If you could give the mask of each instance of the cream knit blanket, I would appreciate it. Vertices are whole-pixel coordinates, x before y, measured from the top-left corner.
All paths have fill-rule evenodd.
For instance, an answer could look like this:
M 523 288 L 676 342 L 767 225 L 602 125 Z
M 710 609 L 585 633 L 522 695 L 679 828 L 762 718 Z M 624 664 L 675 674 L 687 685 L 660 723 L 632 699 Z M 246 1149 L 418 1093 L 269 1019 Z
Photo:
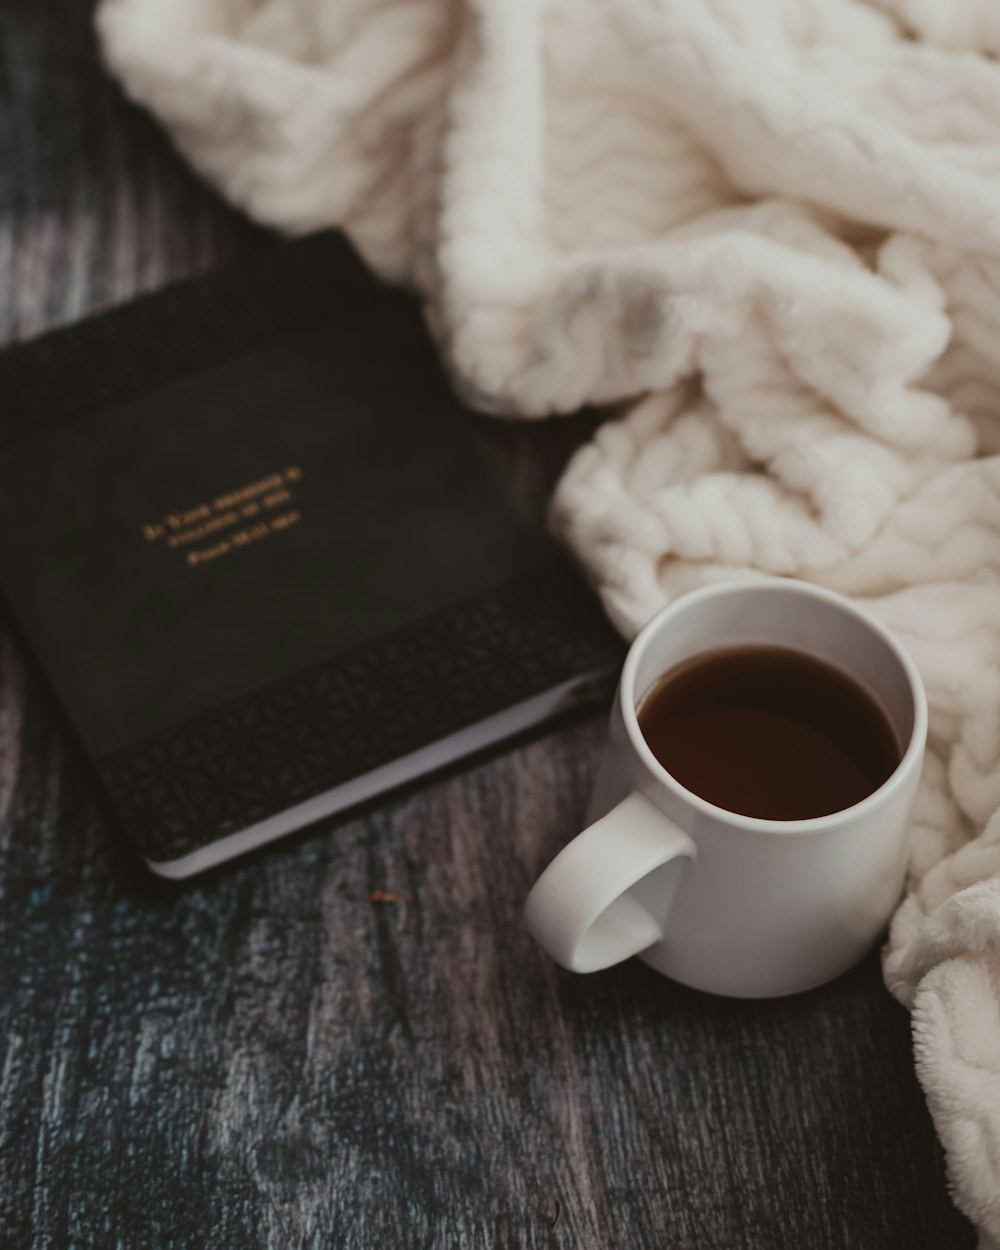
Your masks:
M 574 457 L 556 493 L 553 516 L 624 633 L 631 634 L 667 599 L 705 580 L 759 573 L 797 575 L 861 598 L 910 646 L 929 688 L 932 744 L 913 834 L 909 892 L 894 920 L 884 962 L 888 986 L 912 1010 L 917 1068 L 947 1155 L 956 1202 L 979 1226 L 982 1247 L 1000 1248 L 1000 455 L 1000 264 L 1000 20 L 997 0 L 173 0 L 103 0 L 97 19 L 107 61 L 133 96 L 159 115 L 190 162 L 254 217 L 293 233 L 339 223 L 381 274 L 422 290 L 435 332 L 464 390 L 478 405 L 528 416 L 645 395 Z

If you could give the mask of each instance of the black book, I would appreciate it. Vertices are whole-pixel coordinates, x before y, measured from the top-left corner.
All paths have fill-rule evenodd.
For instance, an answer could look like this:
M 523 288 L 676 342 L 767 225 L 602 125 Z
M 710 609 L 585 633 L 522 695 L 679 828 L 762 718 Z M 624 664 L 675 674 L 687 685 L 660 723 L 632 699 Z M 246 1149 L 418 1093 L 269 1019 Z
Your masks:
M 540 527 L 523 516 L 444 375 L 414 302 L 372 278 L 341 237 L 327 234 L 265 251 L 245 265 L 184 284 L 0 353 L 0 579 L 6 599 L 126 830 L 151 868 L 164 876 L 185 877 L 537 724 L 579 701 L 606 694 L 623 650 L 592 596 Z

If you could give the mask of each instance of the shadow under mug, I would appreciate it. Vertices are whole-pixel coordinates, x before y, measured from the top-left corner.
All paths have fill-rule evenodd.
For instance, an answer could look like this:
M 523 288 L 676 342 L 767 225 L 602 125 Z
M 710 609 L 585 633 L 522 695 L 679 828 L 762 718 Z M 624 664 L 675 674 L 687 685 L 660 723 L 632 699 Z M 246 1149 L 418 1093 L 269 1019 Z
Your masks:
M 851 602 L 830 591 L 786 578 L 716 585 L 688 593 L 656 615 L 639 634 L 627 654 L 611 716 L 609 736 L 588 812 L 589 825 L 545 869 L 527 897 L 524 916 L 528 931 L 557 962 L 576 972 L 598 971 L 637 954 L 657 971 L 692 987 L 735 997 L 766 997 L 797 993 L 832 979 L 863 956 L 882 931 L 902 892 L 908 828 L 921 770 L 927 727 L 926 693 L 912 660 L 886 629 Z M 680 785 L 657 760 L 641 734 L 636 713 L 645 695 L 663 674 L 681 662 L 715 648 L 754 644 L 783 645 L 816 656 L 850 675 L 874 695 L 888 717 L 900 745 L 901 761 L 887 781 L 857 805 L 820 818 L 782 821 L 746 817 L 715 806 Z

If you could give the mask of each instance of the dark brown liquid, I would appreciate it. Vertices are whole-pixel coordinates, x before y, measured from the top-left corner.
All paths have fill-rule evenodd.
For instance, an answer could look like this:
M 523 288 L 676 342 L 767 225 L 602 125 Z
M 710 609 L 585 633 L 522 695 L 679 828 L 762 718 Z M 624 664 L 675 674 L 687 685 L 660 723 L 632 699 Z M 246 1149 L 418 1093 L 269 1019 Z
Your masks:
M 775 645 L 722 648 L 701 654 L 666 673 L 645 698 L 639 710 L 639 724 L 646 741 L 663 767 L 684 787 L 717 806 L 739 814 L 777 820 L 817 818 L 849 807 L 866 798 L 893 773 L 902 755 L 886 714 L 859 684 L 833 666 L 801 652 Z

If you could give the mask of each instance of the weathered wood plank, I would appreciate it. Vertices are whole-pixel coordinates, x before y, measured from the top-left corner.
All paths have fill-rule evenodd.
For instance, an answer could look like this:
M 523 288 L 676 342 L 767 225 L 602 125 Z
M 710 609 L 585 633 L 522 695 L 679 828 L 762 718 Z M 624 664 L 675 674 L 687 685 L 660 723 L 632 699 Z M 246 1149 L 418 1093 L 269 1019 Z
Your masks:
M 638 965 L 584 979 L 561 972 L 535 949 L 520 927 L 519 908 L 533 875 L 578 825 L 602 735 L 601 717 L 565 727 L 179 889 L 148 878 L 106 825 L 39 689 L 7 638 L 0 649 L 0 1246 L 25 1247 L 244 1247 L 684 1248 L 971 1247 L 971 1231 L 947 1200 L 940 1153 L 912 1071 L 907 1016 L 884 993 L 874 956 L 834 985 L 783 1003 L 729 1003 L 675 987 Z M 97 68 L 84 0 L 7 0 L 0 24 L 0 340 L 20 337 L 270 242 L 200 187 L 147 119 L 126 106 Z M 492 435 L 524 491 L 535 495 L 578 432 L 568 424 Z M 398 903 L 372 903 L 373 889 L 398 892 Z

